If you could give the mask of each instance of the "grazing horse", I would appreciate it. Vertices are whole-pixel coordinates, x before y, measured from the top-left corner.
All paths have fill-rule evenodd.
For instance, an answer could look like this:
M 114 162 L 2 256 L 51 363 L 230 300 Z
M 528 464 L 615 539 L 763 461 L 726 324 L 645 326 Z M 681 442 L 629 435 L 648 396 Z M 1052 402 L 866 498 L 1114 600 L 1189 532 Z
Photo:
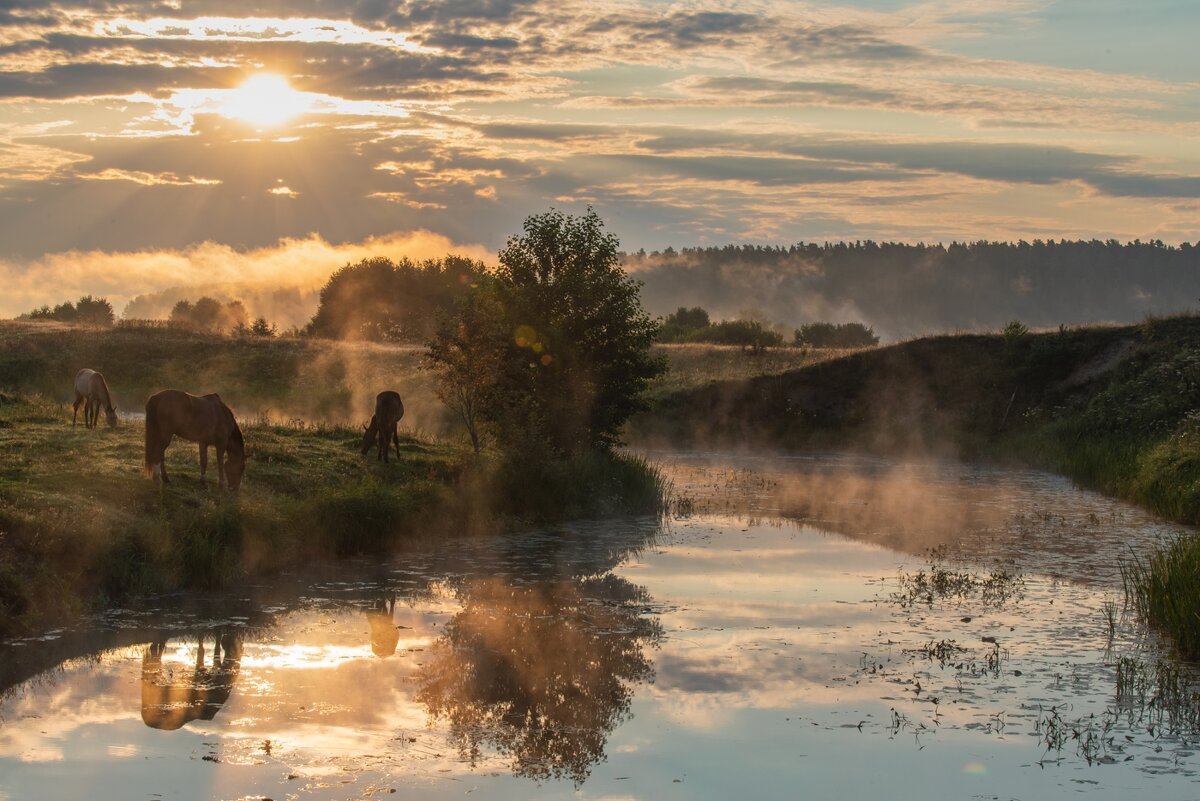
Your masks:
M 164 670 L 162 659 L 167 639 L 158 639 L 151 643 L 144 654 L 141 684 L 142 698 L 142 720 L 148 727 L 164 730 L 176 730 L 194 720 L 213 720 L 216 714 L 228 700 L 239 672 L 242 652 L 242 635 L 240 631 L 219 629 L 213 632 L 213 655 L 211 667 L 205 664 L 204 640 L 207 633 L 201 633 L 198 639 L 196 663 L 189 676 L 176 677 L 175 671 Z
M 169 484 L 164 459 L 166 449 L 175 435 L 199 444 L 201 480 L 205 480 L 209 444 L 216 447 L 219 486 L 228 485 L 229 491 L 236 491 L 241 481 L 246 459 L 243 436 L 231 409 L 215 394 L 197 397 L 179 390 L 164 390 L 150 397 L 146 405 L 145 454 L 145 468 L 148 476 Z
M 75 398 L 74 402 L 73 427 L 77 422 L 77 416 L 80 405 L 85 403 L 85 427 L 94 429 L 98 422 L 99 414 L 102 404 L 105 410 L 107 426 L 114 428 L 117 424 L 117 417 L 108 386 L 102 374 L 89 368 L 83 368 L 76 375 L 74 386 Z
M 361 453 L 365 456 L 373 443 L 377 443 L 378 449 L 377 460 L 388 461 L 388 446 L 394 444 L 398 459 L 400 458 L 398 424 L 404 413 L 404 408 L 399 393 L 390 390 L 381 392 L 377 395 L 375 412 L 364 432 L 361 449 Z

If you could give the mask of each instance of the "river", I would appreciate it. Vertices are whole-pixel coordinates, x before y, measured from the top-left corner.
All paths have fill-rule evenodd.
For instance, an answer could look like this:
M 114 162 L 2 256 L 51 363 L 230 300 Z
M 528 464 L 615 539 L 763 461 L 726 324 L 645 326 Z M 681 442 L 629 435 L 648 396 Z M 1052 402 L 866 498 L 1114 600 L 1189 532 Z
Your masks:
M 355 799 L 376 798 L 599 799 L 950 798 L 1155 797 L 1157 801 L 1200 798 L 1200 711 L 1191 670 L 1165 658 L 1166 650 L 1124 607 L 1119 562 L 1159 541 L 1188 531 L 1048 474 L 935 461 L 897 462 L 849 455 L 760 456 L 656 453 L 679 498 L 669 520 L 593 521 L 400 553 L 383 563 L 354 559 L 235 588 L 216 597 L 173 595 L 106 613 L 73 626 L 0 646 L 0 799 Z

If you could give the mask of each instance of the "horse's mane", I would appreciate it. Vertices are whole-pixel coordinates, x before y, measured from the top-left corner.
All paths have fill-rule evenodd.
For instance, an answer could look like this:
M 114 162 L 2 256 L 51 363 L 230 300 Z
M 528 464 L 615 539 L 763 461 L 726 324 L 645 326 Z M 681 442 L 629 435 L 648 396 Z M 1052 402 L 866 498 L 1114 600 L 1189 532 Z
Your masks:
M 104 393 L 104 401 L 106 405 L 106 409 L 111 409 L 115 406 L 112 401 L 111 393 L 103 374 L 98 372 L 94 374 L 98 378 Z
M 243 436 L 240 428 L 235 419 L 234 419 L 229 439 L 231 443 L 235 443 L 241 451 L 244 456 L 245 453 L 245 445 Z

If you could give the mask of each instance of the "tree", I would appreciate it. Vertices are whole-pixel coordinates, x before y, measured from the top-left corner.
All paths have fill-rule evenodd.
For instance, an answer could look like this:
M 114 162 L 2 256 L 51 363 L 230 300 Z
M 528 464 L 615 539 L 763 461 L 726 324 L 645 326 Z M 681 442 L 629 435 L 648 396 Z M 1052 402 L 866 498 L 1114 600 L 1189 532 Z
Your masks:
M 255 336 L 266 337 L 274 337 L 277 333 L 277 329 L 275 325 L 269 323 L 265 318 L 260 316 L 254 320 L 253 324 L 249 327 L 249 333 Z
M 478 321 L 480 340 L 468 346 L 471 356 L 491 372 L 473 373 L 473 397 L 479 399 L 478 419 L 488 423 L 500 441 L 511 449 L 543 444 L 555 455 L 573 454 L 592 447 L 607 448 L 617 443 L 622 424 L 645 404 L 640 397 L 650 381 L 665 371 L 665 363 L 648 351 L 659 327 L 640 305 L 640 283 L 627 276 L 618 264 L 618 244 L 615 236 L 605 231 L 599 217 L 591 209 L 581 218 L 554 211 L 526 218 L 522 235 L 511 237 L 499 256 L 499 265 L 491 280 L 479 282 L 472 292 L 480 293 L 480 299 L 463 308 L 483 316 Z M 430 361 L 442 381 L 461 384 L 454 355 L 461 352 L 451 333 L 474 328 L 461 316 L 440 330 L 431 346 Z
M 795 345 L 822 348 L 846 348 L 869 347 L 878 344 L 879 338 L 874 334 L 872 329 L 860 323 L 833 324 L 826 322 L 818 322 L 804 325 L 795 332 L 794 339 Z
M 104 297 L 97 298 L 87 294 L 79 298 L 76 304 L 66 301 L 52 308 L 46 305 L 20 316 L 24 319 L 40 319 L 99 326 L 113 326 L 115 319 L 114 311 L 110 302 Z
M 89 294 L 78 299 L 75 308 L 77 321 L 84 324 L 102 326 L 112 326 L 115 319 L 114 311 L 110 302 L 105 298 L 95 298 Z
M 171 323 L 191 329 L 213 333 L 229 332 L 236 333 L 246 328 L 247 312 L 243 303 L 237 299 L 224 304 L 212 297 L 205 296 L 200 298 L 193 304 L 185 299 L 178 301 L 172 309 L 169 319 Z
M 318 309 L 306 329 L 313 335 L 338 339 L 421 342 L 434 335 L 439 314 L 450 312 L 457 300 L 485 271 L 482 263 L 468 258 L 452 255 L 441 259 L 428 259 L 418 264 L 406 258 L 397 262 L 385 257 L 368 258 L 352 265 L 348 264 L 334 273 L 321 290 Z
M 690 339 L 698 332 L 708 328 L 711 322 L 708 312 L 700 307 L 687 308 L 679 307 L 677 311 L 667 316 L 664 322 L 658 339 L 663 342 L 678 342 L 695 341 Z
M 490 281 L 479 283 L 460 299 L 454 314 L 442 318 L 423 365 L 435 373 L 435 390 L 439 398 L 460 417 L 466 427 L 475 453 L 481 450 L 485 411 L 488 399 L 493 393 L 506 357 L 507 336 L 501 325 L 501 316 Z

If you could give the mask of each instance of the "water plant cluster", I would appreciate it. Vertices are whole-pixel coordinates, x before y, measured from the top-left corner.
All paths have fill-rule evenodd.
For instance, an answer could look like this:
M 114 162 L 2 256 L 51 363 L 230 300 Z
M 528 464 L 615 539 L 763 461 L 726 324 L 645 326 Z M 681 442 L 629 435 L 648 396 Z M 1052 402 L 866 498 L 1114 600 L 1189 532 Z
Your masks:
M 1022 597 L 1025 587 L 1025 580 L 1021 574 L 1000 566 L 984 574 L 977 572 L 956 569 L 947 566 L 942 555 L 935 550 L 930 559 L 927 567 L 914 572 L 899 572 L 898 579 L 899 590 L 891 594 L 891 601 L 905 607 L 921 604 L 932 606 L 935 602 L 948 601 L 957 602 L 976 597 L 985 605 L 999 606 Z

